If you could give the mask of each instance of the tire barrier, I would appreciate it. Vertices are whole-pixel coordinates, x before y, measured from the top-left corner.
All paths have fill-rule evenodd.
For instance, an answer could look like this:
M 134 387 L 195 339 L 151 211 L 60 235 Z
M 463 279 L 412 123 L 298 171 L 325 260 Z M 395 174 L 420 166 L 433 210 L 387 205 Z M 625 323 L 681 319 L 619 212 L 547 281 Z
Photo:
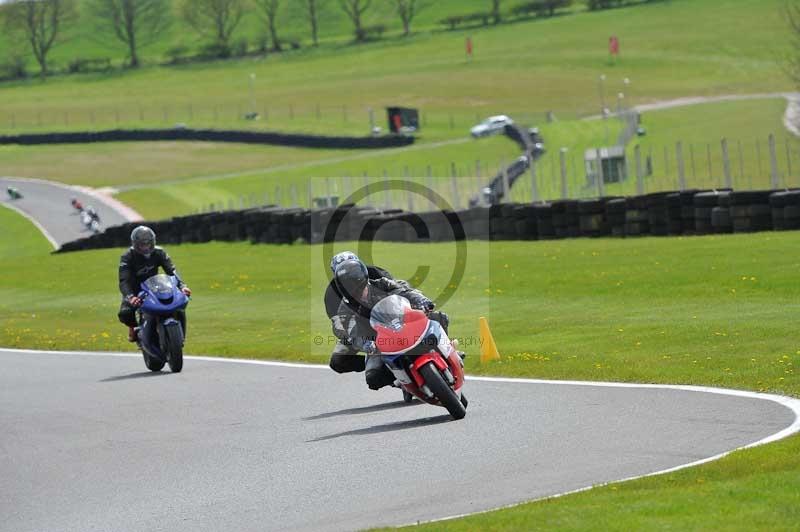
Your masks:
M 626 237 L 733 233 L 800 229 L 800 190 L 755 191 L 708 190 L 702 191 L 663 192 L 625 198 L 614 197 L 529 204 L 506 203 L 457 211 L 408 212 L 397 209 L 382 210 L 349 204 L 326 209 L 283 208 L 273 205 L 234 211 L 225 211 L 183 216 L 156 222 L 134 222 L 108 228 L 104 232 L 64 244 L 57 252 L 64 252 L 128 246 L 130 233 L 140 223 L 149 224 L 163 244 L 199 243 L 213 241 L 248 241 L 254 244 L 284 244 L 366 240 L 401 242 L 445 242 L 457 240 L 547 240 L 578 237 Z
M 413 136 L 393 135 L 374 137 L 337 137 L 257 131 L 216 130 L 204 129 L 171 128 L 173 129 L 110 130 L 86 132 L 63 132 L 11 135 L 0 136 L 0 145 L 7 144 L 37 145 L 42 144 L 59 144 L 127 141 L 198 141 L 261 144 L 313 148 L 346 149 L 375 149 L 408 146 L 416 140 Z

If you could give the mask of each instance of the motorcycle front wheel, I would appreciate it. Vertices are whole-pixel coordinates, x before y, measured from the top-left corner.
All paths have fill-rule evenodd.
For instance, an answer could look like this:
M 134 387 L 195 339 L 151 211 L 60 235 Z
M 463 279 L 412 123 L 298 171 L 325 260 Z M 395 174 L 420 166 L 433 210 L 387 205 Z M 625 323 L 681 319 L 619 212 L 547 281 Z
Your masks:
M 183 364 L 183 333 L 180 325 L 176 324 L 173 326 L 164 327 L 165 341 L 165 345 L 168 351 L 168 363 L 170 368 L 173 373 L 181 372 Z
M 466 414 L 466 408 L 462 403 L 455 391 L 447 384 L 433 362 L 429 362 L 420 368 L 420 373 L 423 378 L 425 383 L 433 394 L 448 411 L 454 420 L 458 420 L 464 418 Z
M 164 362 L 154 359 L 144 352 L 142 354 L 144 359 L 145 365 L 150 371 L 155 372 L 161 371 L 165 364 Z

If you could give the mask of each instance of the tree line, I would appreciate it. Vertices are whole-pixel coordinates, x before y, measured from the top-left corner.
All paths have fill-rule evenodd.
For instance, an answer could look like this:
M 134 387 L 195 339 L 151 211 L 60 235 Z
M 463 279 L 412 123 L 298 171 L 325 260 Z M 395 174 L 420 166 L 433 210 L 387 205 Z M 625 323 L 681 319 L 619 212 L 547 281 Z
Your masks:
M 89 18 L 95 35 L 118 42 L 126 49 L 126 65 L 133 69 L 141 66 L 140 49 L 163 38 L 178 17 L 209 43 L 205 56 L 224 57 L 232 56 L 233 36 L 243 19 L 253 13 L 259 17 L 264 34 L 261 50 L 282 51 L 285 43 L 280 34 L 282 8 L 289 6 L 301 10 L 313 47 L 319 44 L 319 29 L 330 9 L 339 9 L 350 21 L 356 43 L 381 35 L 386 25 L 367 25 L 365 16 L 379 5 L 390 10 L 401 21 L 404 37 L 410 34 L 413 21 L 421 11 L 433 5 L 436 0 L 85 0 L 78 9 L 77 0 L 8 0 L 0 5 L 0 18 L 8 36 L 16 42 L 25 43 L 38 65 L 42 78 L 50 73 L 48 57 L 53 47 L 65 41 L 65 31 L 77 24 L 79 18 Z M 553 16 L 555 9 L 569 7 L 573 0 L 535 0 L 515 6 L 510 12 L 518 16 L 532 13 Z M 481 17 L 498 25 L 503 19 L 503 9 L 508 0 L 486 0 L 488 11 Z M 590 10 L 613 7 L 631 0 L 583 0 Z M 24 60 L 17 55 L 6 68 L 25 76 Z M 79 71 L 81 62 L 74 67 Z

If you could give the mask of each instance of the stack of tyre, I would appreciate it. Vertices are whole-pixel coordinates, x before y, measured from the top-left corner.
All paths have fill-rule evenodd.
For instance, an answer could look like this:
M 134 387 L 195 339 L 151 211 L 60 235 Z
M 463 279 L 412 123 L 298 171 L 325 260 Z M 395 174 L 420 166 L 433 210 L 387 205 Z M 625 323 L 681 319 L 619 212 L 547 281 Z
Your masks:
M 520 240 L 536 240 L 538 237 L 538 227 L 536 215 L 536 207 L 531 203 L 526 205 L 518 205 L 513 209 L 514 214 L 516 233 L 516 238 Z
M 714 219 L 717 223 L 717 232 L 724 232 L 725 228 L 727 224 L 726 215 L 728 211 L 728 204 L 727 197 L 730 191 L 726 190 L 714 190 L 696 193 L 693 198 L 695 225 L 695 234 L 703 235 L 715 232 L 715 227 L 712 223 L 712 215 L 715 209 L 717 209 L 715 218 Z
M 579 202 L 576 200 L 558 200 L 551 203 L 552 223 L 556 238 L 567 238 L 580 236 L 580 221 L 578 209 Z
M 749 191 L 731 192 L 729 196 L 730 200 L 730 211 L 731 223 L 733 231 L 737 233 L 742 232 L 751 232 L 771 230 L 773 226 L 772 223 L 772 213 L 769 199 L 773 191 L 767 190 Z
M 685 191 L 668 193 L 665 198 L 667 209 L 667 221 L 668 233 L 671 235 L 690 235 L 695 233 L 695 215 L 693 202 L 694 196 L 699 191 L 695 190 L 687 190 Z
M 534 214 L 536 218 L 537 231 L 538 239 L 543 240 L 551 240 L 557 238 L 554 225 L 552 204 L 546 203 L 534 204 Z
M 771 194 L 769 200 L 773 223 L 774 230 L 795 230 L 800 229 L 800 190 L 787 190 Z
M 649 216 L 647 210 L 647 201 L 646 196 L 635 196 L 626 198 L 626 205 L 624 231 L 625 236 L 637 236 L 646 235 L 650 233 L 649 220 Z
M 598 199 L 592 199 L 580 200 L 578 205 L 580 236 L 596 237 L 611 235 L 611 227 L 606 217 L 606 211 L 605 204 L 610 198 L 602 198 Z
M 606 218 L 610 226 L 612 236 L 621 237 L 625 237 L 626 214 L 628 201 L 624 198 L 610 199 L 605 205 L 606 213 Z
M 477 240 L 488 240 L 490 237 L 490 209 L 487 207 L 473 207 L 460 213 L 466 238 Z
M 657 192 L 645 195 L 645 202 L 647 210 L 649 230 L 650 234 L 656 236 L 667 236 L 669 232 L 668 208 L 666 199 L 668 192 Z

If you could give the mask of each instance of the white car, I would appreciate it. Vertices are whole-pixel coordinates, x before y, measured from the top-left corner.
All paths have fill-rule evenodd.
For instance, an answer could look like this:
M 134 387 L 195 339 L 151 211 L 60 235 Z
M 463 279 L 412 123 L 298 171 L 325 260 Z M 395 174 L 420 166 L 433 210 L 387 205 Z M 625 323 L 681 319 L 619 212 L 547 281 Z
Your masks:
M 479 124 L 471 128 L 470 132 L 473 137 L 478 138 L 502 132 L 506 125 L 510 125 L 513 124 L 513 120 L 504 115 L 498 115 L 496 116 L 491 116 Z

